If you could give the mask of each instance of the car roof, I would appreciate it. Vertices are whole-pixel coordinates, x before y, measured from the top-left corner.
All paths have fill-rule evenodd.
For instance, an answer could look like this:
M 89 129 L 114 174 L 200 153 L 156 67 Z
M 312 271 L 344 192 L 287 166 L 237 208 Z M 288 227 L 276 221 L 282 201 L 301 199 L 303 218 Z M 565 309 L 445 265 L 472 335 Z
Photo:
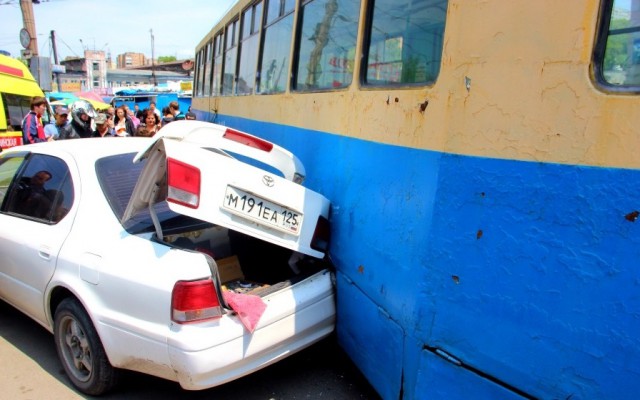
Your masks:
M 98 159 L 108 156 L 117 154 L 136 153 L 147 146 L 151 138 L 141 137 L 115 137 L 113 138 L 95 138 L 73 139 L 32 144 L 15 147 L 7 149 L 3 152 L 9 153 L 19 151 L 32 151 L 41 152 L 46 154 L 63 152 L 71 154 L 78 164 L 93 163 Z

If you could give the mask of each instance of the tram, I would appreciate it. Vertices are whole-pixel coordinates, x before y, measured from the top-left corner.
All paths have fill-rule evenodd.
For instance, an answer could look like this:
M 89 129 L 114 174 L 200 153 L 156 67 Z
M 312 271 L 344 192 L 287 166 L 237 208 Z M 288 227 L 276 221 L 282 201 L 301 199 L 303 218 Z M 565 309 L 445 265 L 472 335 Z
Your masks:
M 332 201 L 330 258 L 336 267 L 338 341 L 383 399 L 631 399 L 640 393 L 640 60 L 640 0 L 239 0 L 197 45 L 192 107 L 199 119 L 213 121 L 266 138 L 292 150 L 306 166 L 308 186 Z

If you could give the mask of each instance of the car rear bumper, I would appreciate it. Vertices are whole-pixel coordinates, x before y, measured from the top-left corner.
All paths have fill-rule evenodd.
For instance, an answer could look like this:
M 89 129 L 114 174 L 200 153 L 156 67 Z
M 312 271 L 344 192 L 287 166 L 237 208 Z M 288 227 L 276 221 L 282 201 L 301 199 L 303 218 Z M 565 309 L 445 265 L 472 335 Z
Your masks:
M 196 325 L 174 325 L 168 341 L 168 351 L 172 367 L 176 374 L 177 380 L 184 389 L 195 390 L 210 388 L 241 377 L 260 369 L 303 349 L 329 335 L 335 328 L 335 298 L 330 273 L 325 271 L 295 285 L 288 290 L 265 297 L 266 309 L 253 333 L 247 331 L 235 315 L 227 315 L 204 326 L 200 324 Z

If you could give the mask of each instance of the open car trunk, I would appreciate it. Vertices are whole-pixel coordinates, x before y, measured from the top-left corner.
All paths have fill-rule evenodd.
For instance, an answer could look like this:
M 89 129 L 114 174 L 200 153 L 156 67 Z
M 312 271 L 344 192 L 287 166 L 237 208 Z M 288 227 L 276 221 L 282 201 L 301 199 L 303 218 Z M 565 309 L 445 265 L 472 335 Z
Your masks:
M 295 156 L 283 148 L 254 136 L 219 125 L 195 121 L 176 121 L 166 126 L 154 137 L 149 146 L 136 155 L 134 162 L 146 160 L 128 204 L 121 217 L 123 225 L 142 212 L 148 212 L 154 224 L 157 239 L 175 246 L 205 253 L 215 260 L 217 271 L 212 267 L 214 278 L 217 272 L 224 288 L 240 293 L 264 295 L 297 282 L 327 267 L 328 263 L 324 261 L 329 239 L 329 201 L 323 196 L 302 186 L 305 173 L 303 166 Z M 169 224 L 160 221 L 156 206 L 159 202 L 164 204 L 182 220 Z
M 228 228 L 211 224 L 201 224 L 205 226 L 192 226 L 196 229 L 164 236 L 164 242 L 174 247 L 201 252 L 208 255 L 215 260 L 221 290 L 230 290 L 236 293 L 257 295 L 261 297 L 288 287 L 324 269 L 333 269 L 327 258 L 319 259 L 302 254 Z M 211 271 L 214 276 L 216 271 Z

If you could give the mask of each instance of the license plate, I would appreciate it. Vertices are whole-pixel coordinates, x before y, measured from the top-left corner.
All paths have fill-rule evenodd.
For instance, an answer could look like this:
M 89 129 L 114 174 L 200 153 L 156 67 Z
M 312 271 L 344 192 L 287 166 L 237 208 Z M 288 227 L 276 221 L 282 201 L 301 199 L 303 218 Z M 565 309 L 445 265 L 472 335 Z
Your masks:
M 303 216 L 302 214 L 244 191 L 235 187 L 227 186 L 223 203 L 223 207 L 236 214 L 247 218 L 260 224 L 278 229 L 297 236 L 302 223 Z

